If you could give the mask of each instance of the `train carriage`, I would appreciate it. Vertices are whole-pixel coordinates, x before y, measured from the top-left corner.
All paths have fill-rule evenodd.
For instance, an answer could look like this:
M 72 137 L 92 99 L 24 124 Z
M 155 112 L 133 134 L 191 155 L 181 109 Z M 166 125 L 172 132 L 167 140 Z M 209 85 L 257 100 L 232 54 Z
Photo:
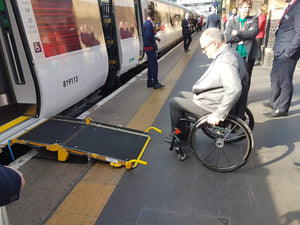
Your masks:
M 152 6 L 156 13 L 154 24 L 162 27 L 157 34 L 161 40 L 158 44 L 158 53 L 176 42 L 181 38 L 181 22 L 186 12 L 192 12 L 183 7 L 163 0 L 148 1 L 144 0 L 105 0 L 101 1 L 93 0 L 0 0 L 1 22 L 0 37 L 1 63 L 0 86 L 0 127 L 21 116 L 28 116 L 32 118 L 48 118 L 68 108 L 102 87 L 111 87 L 118 77 L 146 61 L 146 55 L 143 50 L 143 38 L 142 27 L 146 17 L 146 10 L 148 6 Z

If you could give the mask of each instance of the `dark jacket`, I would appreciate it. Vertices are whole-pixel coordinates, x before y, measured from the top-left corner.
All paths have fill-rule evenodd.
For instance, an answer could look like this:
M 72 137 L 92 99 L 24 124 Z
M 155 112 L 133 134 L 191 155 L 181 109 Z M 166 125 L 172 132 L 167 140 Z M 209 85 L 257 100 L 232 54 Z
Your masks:
M 285 15 L 282 18 L 280 22 L 279 28 L 276 34 L 276 37 L 273 49 L 274 53 L 275 56 L 279 56 L 284 53 L 289 57 L 292 57 L 298 60 L 300 56 L 300 4 L 300 0 L 296 0 L 293 5 L 289 8 Z
M 153 25 L 151 21 L 150 20 L 146 20 L 143 26 L 143 39 L 144 47 L 155 47 L 156 44 L 155 39 L 155 35 Z
M 206 26 L 207 28 L 214 27 L 221 29 L 221 25 L 220 16 L 214 13 L 210 15 L 209 15 L 207 19 L 207 24 Z
M 188 34 L 192 33 L 191 32 L 189 25 L 188 27 L 189 23 L 187 19 L 183 19 L 181 22 L 182 29 L 182 33 L 183 35 Z
M 243 60 L 237 51 L 230 48 L 230 46 L 226 45 L 215 53 L 216 55 L 209 67 L 206 71 L 200 78 L 193 86 L 192 91 L 194 94 L 193 102 L 200 107 L 214 114 L 217 119 L 224 120 L 230 111 L 239 99 L 242 92 L 242 85 L 241 81 L 248 78 L 248 74 Z
M 258 21 L 257 17 L 248 16 L 247 19 L 244 29 L 240 29 L 240 27 L 239 16 L 235 16 L 234 18 L 229 20 L 226 30 L 225 34 L 227 43 L 230 44 L 233 49 L 237 49 L 238 43 L 243 40 L 243 43 L 247 52 L 246 62 L 250 59 L 257 59 L 259 56 L 258 45 L 255 38 L 259 31 L 258 22 Z M 238 34 L 235 36 L 231 35 L 232 31 L 233 30 L 237 30 Z

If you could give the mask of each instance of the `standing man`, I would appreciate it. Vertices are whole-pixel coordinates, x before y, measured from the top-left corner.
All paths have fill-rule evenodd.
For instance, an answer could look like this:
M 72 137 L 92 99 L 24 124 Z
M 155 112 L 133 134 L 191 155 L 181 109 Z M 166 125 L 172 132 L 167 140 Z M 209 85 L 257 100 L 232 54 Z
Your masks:
M 184 19 L 181 21 L 182 31 L 184 42 L 184 48 L 185 52 L 190 51 L 189 46 L 192 40 L 191 33 L 191 25 L 189 21 L 189 13 L 186 13 L 185 15 L 185 19 Z
M 229 19 L 227 20 L 230 20 L 234 18 L 237 14 L 237 7 L 233 8 L 231 13 L 229 15 Z
M 223 20 L 223 28 L 224 32 L 226 29 L 226 25 L 228 20 L 227 17 L 225 10 L 224 9 Z
M 154 10 L 150 7 L 148 7 L 147 12 L 147 19 L 145 22 L 143 26 L 143 36 L 144 50 L 146 51 L 148 62 L 147 83 L 147 88 L 152 87 L 155 89 L 163 88 L 165 86 L 161 84 L 160 84 L 158 80 L 158 70 L 157 53 L 156 55 L 157 47 L 156 41 L 157 39 L 160 43 L 160 39 L 156 37 L 155 36 L 156 31 L 154 31 L 154 28 L 152 20 L 154 19 Z
M 264 106 L 272 109 L 273 111 L 265 115 L 269 117 L 278 117 L 287 116 L 290 106 L 293 94 L 293 76 L 296 64 L 299 59 L 300 55 L 300 5 L 299 0 L 292 0 L 285 10 L 278 24 L 278 26 L 275 32 L 276 37 L 273 49 L 274 55 L 273 65 L 270 76 L 271 82 L 271 97 L 269 101 L 263 103 Z
M 250 16 L 250 12 L 252 7 L 252 3 L 251 0 L 240 0 L 239 5 L 239 12 L 240 12 L 239 16 L 236 16 L 229 20 L 228 23 L 225 34 L 227 43 L 234 49 L 238 51 L 243 58 L 245 62 L 247 70 L 249 75 L 248 88 L 250 88 L 251 78 L 253 67 L 256 59 L 259 56 L 258 45 L 255 38 L 259 31 L 258 22 L 257 17 Z
M 207 24 L 206 26 L 207 28 L 214 27 L 221 29 L 221 25 L 220 16 L 216 14 L 216 10 L 215 8 L 212 14 L 208 16 L 207 20 Z

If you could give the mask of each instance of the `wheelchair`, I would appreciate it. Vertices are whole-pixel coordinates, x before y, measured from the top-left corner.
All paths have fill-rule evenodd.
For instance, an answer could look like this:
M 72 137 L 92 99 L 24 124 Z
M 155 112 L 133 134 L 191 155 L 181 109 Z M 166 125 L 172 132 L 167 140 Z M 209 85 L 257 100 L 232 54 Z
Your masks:
M 219 172 L 230 172 L 238 169 L 246 164 L 254 144 L 253 136 L 251 131 L 254 126 L 254 118 L 250 110 L 246 108 L 243 116 L 239 116 L 230 113 L 224 121 L 222 121 L 217 125 L 211 125 L 206 123 L 208 115 L 200 118 L 190 117 L 180 119 L 177 124 L 172 139 L 170 150 L 175 149 L 178 155 L 179 160 L 183 161 L 186 157 L 183 147 L 190 147 L 192 153 L 199 162 L 206 167 L 211 170 Z

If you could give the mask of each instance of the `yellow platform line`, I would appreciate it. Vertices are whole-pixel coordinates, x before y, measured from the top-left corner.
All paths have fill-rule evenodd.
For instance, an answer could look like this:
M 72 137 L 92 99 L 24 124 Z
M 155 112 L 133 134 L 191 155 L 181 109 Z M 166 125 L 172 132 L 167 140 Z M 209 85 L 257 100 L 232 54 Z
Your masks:
M 21 116 L 19 117 L 14 120 L 7 123 L 0 127 L 0 133 L 20 123 L 24 121 L 30 117 L 28 116 Z
M 47 222 L 46 225 L 71 225 L 79 224 L 77 225 L 95 224 L 102 211 L 126 169 L 124 167 L 116 169 L 104 163 L 96 163 L 91 168 L 60 205 Z M 156 90 L 128 123 L 125 127 L 140 130 L 145 130 L 152 125 L 154 121 L 174 87 L 176 83 L 195 51 L 199 44 L 199 40 L 193 40 L 190 53 L 185 53 L 183 57 L 168 74 L 162 83 L 166 85 L 165 88 Z

